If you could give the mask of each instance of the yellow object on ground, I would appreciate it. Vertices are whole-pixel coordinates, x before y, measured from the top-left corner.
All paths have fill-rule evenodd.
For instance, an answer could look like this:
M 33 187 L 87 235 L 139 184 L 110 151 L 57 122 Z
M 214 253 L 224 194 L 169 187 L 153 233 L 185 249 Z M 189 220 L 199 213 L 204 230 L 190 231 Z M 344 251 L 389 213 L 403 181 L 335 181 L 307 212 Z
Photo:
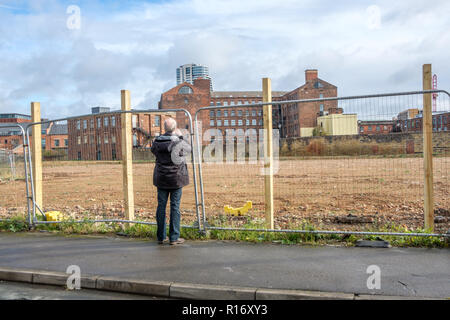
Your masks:
M 231 215 L 237 216 L 241 216 L 246 214 L 252 207 L 252 201 L 247 201 L 247 202 L 243 207 L 239 208 L 232 208 L 232 207 L 227 205 L 225 206 L 224 207 L 224 212 Z
M 61 212 L 57 211 L 53 211 L 49 212 L 46 212 L 45 214 L 47 222 L 48 221 L 61 221 L 63 218 L 63 214 Z

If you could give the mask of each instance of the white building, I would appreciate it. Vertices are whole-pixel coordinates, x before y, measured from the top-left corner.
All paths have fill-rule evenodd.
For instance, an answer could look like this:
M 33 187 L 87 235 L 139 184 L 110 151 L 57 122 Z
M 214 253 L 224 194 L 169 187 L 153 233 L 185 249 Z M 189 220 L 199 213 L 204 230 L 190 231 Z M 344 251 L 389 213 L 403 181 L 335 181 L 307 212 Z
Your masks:
M 191 83 L 192 85 L 194 80 L 200 78 L 212 80 L 209 75 L 209 70 L 207 66 L 205 66 L 194 64 L 186 64 L 181 66 L 176 69 L 177 81 L 177 85 L 178 85 L 185 82 Z M 211 80 L 211 85 L 210 89 L 212 92 L 212 82 Z

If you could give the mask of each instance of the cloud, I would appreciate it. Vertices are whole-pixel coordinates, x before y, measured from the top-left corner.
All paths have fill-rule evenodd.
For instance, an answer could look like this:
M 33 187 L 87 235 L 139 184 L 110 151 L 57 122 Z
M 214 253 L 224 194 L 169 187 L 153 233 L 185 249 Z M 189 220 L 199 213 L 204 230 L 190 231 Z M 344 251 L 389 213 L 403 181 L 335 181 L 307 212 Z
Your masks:
M 343 1 L 319 0 L 311 1 L 287 0 L 282 3 L 266 0 L 226 0 L 136 1 L 124 2 L 97 0 L 91 1 L 81 0 L 74 2 L 52 0 L 24 1 L 0 1 L 0 6 L 16 6 L 22 10 L 0 10 L 0 71 L 0 112 L 29 112 L 29 102 L 40 100 L 46 117 L 56 117 L 90 112 L 90 107 L 101 105 L 120 108 L 120 89 L 131 90 L 133 106 L 141 108 L 156 108 L 161 93 L 175 85 L 175 68 L 184 63 L 201 63 L 209 66 L 215 90 L 256 90 L 261 88 L 261 77 L 271 77 L 274 90 L 291 90 L 303 84 L 305 68 L 318 68 L 320 77 L 338 86 L 340 95 L 399 91 L 421 89 L 421 67 L 423 63 L 433 63 L 434 72 L 438 74 L 441 89 L 450 87 L 448 53 L 450 49 L 450 22 L 445 14 L 450 8 L 448 1 L 433 1 L 433 7 L 427 1 Z M 81 30 L 69 30 L 66 26 L 68 15 L 65 9 L 72 4 L 77 4 L 81 9 Z M 373 11 L 367 9 L 374 5 L 379 8 L 380 20 L 373 20 Z

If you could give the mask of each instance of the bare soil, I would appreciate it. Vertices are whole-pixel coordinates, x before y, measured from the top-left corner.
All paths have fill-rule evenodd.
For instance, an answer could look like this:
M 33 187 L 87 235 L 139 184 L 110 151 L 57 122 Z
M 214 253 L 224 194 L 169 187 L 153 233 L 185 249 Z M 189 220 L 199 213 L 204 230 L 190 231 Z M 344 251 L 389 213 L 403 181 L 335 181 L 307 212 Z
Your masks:
M 275 228 L 292 227 L 306 221 L 321 229 L 342 230 L 371 230 L 391 223 L 411 229 L 423 227 L 423 160 L 419 158 L 349 158 L 341 159 L 284 160 L 278 163 L 279 168 L 274 177 Z M 58 210 L 75 219 L 88 218 L 124 218 L 121 163 L 101 162 L 45 162 L 43 170 L 44 180 L 44 211 Z M 264 218 L 264 177 L 261 173 L 262 164 L 203 164 L 205 207 L 207 220 L 229 226 L 241 225 L 248 220 L 261 222 Z M 434 158 L 434 184 L 436 231 L 445 233 L 450 227 L 450 177 L 450 157 Z M 136 219 L 153 222 L 157 205 L 155 188 L 152 183 L 154 163 L 135 163 L 134 168 Z M 0 181 L 0 219 L 26 210 L 25 181 Z M 192 224 L 196 219 L 194 188 L 192 181 L 192 166 L 189 166 L 191 184 L 183 189 L 182 208 L 182 224 Z M 224 214 L 223 206 L 242 207 L 249 199 L 254 205 L 245 217 L 231 217 Z

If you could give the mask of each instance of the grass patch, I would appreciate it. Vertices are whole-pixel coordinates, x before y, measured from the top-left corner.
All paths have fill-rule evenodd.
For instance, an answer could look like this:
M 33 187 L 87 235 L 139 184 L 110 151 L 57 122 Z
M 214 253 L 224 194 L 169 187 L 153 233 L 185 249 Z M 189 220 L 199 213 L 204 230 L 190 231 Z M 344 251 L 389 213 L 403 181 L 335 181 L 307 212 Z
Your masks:
M 250 230 L 248 231 L 224 230 L 209 230 L 206 235 L 199 233 L 197 228 L 181 228 L 181 237 L 190 240 L 225 240 L 255 243 L 276 243 L 290 245 L 302 244 L 307 245 L 336 245 L 353 246 L 358 239 L 371 240 L 377 240 L 380 236 L 373 235 L 361 236 L 346 234 L 289 233 L 252 231 L 249 229 L 264 229 L 263 222 L 253 222 L 247 221 L 241 228 Z M 117 223 L 78 223 L 69 220 L 59 224 L 53 224 L 37 225 L 35 230 L 52 232 L 57 234 L 86 235 L 114 235 L 119 234 L 133 238 L 142 238 L 156 240 L 156 226 L 152 225 Z M 389 241 L 394 247 L 418 247 L 441 248 L 449 248 L 449 241 L 444 238 L 432 237 L 426 237 L 382 236 L 383 240 Z M 7 232 L 23 232 L 28 231 L 28 225 L 25 217 L 19 216 L 6 221 L 0 221 L 0 231 Z M 392 224 L 368 230 L 370 232 L 422 233 L 427 233 L 427 230 L 419 229 L 411 230 Z M 318 230 L 306 220 L 299 223 L 290 225 L 288 229 L 312 231 Z

